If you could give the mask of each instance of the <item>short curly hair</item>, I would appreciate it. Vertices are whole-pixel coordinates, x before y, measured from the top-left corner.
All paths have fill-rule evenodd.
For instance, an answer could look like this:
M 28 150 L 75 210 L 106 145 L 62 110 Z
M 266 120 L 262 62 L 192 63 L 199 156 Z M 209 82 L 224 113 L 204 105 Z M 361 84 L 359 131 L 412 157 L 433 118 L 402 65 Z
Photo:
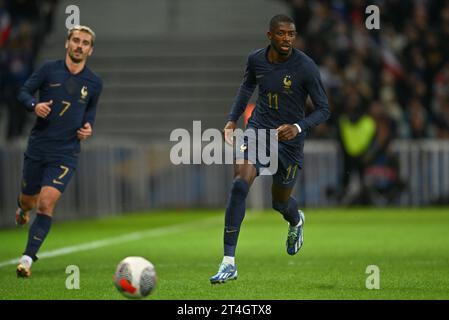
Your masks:
M 284 14 L 279 14 L 272 17 L 269 24 L 270 30 L 272 31 L 277 27 L 279 23 L 281 23 L 285 22 L 295 24 L 294 20 L 289 16 Z

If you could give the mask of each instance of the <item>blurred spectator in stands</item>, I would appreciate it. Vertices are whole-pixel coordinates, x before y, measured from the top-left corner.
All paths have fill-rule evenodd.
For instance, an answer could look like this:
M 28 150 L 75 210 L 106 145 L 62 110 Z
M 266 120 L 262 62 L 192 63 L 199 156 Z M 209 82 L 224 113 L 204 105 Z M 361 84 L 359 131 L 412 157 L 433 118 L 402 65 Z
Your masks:
M 333 50 L 332 55 L 335 56 L 337 62 L 340 67 L 346 65 L 349 58 L 350 58 L 349 54 L 351 49 L 352 43 L 351 35 L 349 33 L 349 29 L 347 25 L 342 21 L 337 21 L 335 28 L 333 40 L 331 38 L 330 45 Z
M 376 131 L 375 138 L 372 144 L 368 149 L 363 156 L 365 163 L 372 164 L 376 162 L 378 157 L 385 157 L 391 142 L 395 136 L 396 126 L 394 121 L 390 117 L 386 111 L 384 105 L 378 101 L 372 101 L 369 107 L 369 115 L 375 122 Z
M 372 98 L 373 93 L 371 87 L 372 89 L 371 82 L 371 73 L 367 67 L 364 64 L 360 56 L 356 55 L 353 55 L 349 63 L 345 69 L 345 79 L 353 86 L 357 87 L 358 92 L 365 98 L 368 99 Z
M 300 34 L 306 30 L 308 24 L 311 17 L 311 12 L 309 0 L 285 0 L 288 2 L 292 9 L 292 17 L 295 22 L 295 25 L 297 30 Z
M 6 78 L 6 53 L 5 55 L 6 49 L 6 45 L 11 29 L 11 19 L 9 13 L 7 9 L 5 0 L 0 0 L 0 123 L 3 112 L 4 102 L 5 101 L 4 97 Z
M 334 56 L 329 55 L 324 58 L 324 64 L 318 68 L 319 69 L 325 89 L 328 94 L 329 105 L 332 116 L 328 121 L 316 127 L 313 131 L 313 136 L 316 138 L 325 138 L 330 139 L 336 136 L 336 126 L 335 122 L 338 118 L 338 114 L 337 112 L 339 108 L 336 109 L 336 105 L 340 105 L 345 98 L 342 93 L 343 81 L 342 71 L 338 66 L 337 62 Z M 306 112 L 309 113 L 313 111 L 313 105 L 308 98 L 306 106 Z
M 314 58 L 322 73 L 323 78 L 328 79 L 326 87 L 329 100 L 334 106 L 333 115 L 341 114 L 344 110 L 345 104 L 335 84 L 348 82 L 357 86 L 358 93 L 370 101 L 379 100 L 398 127 L 398 137 L 421 136 L 428 137 L 432 135 L 434 123 L 426 123 L 424 131 L 419 130 L 419 113 L 416 106 L 409 110 L 410 97 L 417 99 L 422 107 L 425 121 L 436 122 L 437 110 L 434 86 L 439 86 L 435 76 L 441 73 L 449 51 L 449 1 L 439 0 L 415 1 L 381 1 L 374 3 L 380 7 L 381 15 L 381 32 L 365 29 L 365 10 L 369 3 L 363 0 L 341 1 L 331 1 L 283 0 L 291 5 L 293 15 L 298 17 L 297 25 L 301 24 L 299 31 L 301 49 Z M 322 128 L 316 128 L 310 135 L 322 138 L 331 134 L 322 133 Z M 415 119 L 412 128 L 404 122 L 408 119 Z
M 43 34 L 47 34 L 51 32 L 53 30 L 54 24 L 54 16 L 56 9 L 57 4 L 57 0 L 45 0 L 40 7 L 41 9 L 41 14 L 43 23 L 43 27 L 42 30 Z
M 439 23 L 438 28 L 439 29 L 438 36 L 439 43 L 441 46 L 443 52 L 443 56 L 448 58 L 449 54 L 449 3 L 447 0 L 443 8 L 437 8 L 436 10 L 437 12 L 441 12 L 440 15 L 440 19 L 436 21 L 440 22 Z
M 343 188 L 337 192 L 329 189 L 331 195 L 336 196 L 339 201 L 345 205 L 360 204 L 371 204 L 380 205 L 391 204 L 405 187 L 405 183 L 400 178 L 398 160 L 390 150 L 391 143 L 395 136 L 396 127 L 394 122 L 388 115 L 383 105 L 378 101 L 374 101 L 369 104 L 355 90 L 350 89 L 347 110 L 341 116 L 339 120 L 340 140 L 344 157 Z
M 350 182 L 356 179 L 360 185 L 357 189 L 363 191 L 363 173 L 369 159 L 365 157 L 374 139 L 376 132 L 376 125 L 374 119 L 367 113 L 367 103 L 360 94 L 355 87 L 349 85 L 345 89 L 345 94 L 347 98 L 344 112 L 339 116 L 338 123 L 338 134 L 339 140 L 343 154 L 343 167 L 342 188 L 336 195 L 339 200 L 346 204 L 352 203 L 359 195 L 349 190 Z
M 319 68 L 320 73 L 322 78 L 323 85 L 325 86 L 327 90 L 331 92 L 331 94 L 338 94 L 341 89 L 343 83 L 342 78 L 341 71 L 338 66 L 335 57 L 331 55 L 327 55 L 324 59 L 323 64 Z
M 438 112 L 441 103 L 449 98 L 449 62 L 446 63 L 435 76 L 433 85 L 434 85 L 433 103 L 433 107 L 434 111 Z
M 9 118 L 7 132 L 7 139 L 9 140 L 21 136 L 26 123 L 27 113 L 26 109 L 21 106 L 16 97 L 20 88 L 31 74 L 33 69 L 34 56 L 32 35 L 32 25 L 24 20 L 15 29 L 12 33 L 8 42 L 8 49 L 6 53 L 6 65 L 5 100 L 7 105 Z
M 441 43 L 440 43 L 436 34 L 430 31 L 426 34 L 426 47 L 424 52 L 425 56 L 424 57 L 426 60 L 426 64 L 429 70 L 429 75 L 435 75 L 440 69 L 445 61 L 445 58 Z M 431 83 L 427 83 L 427 85 L 431 85 Z M 428 79 L 431 81 L 434 79 Z
M 432 132 L 432 128 L 429 122 L 430 120 L 429 115 L 427 111 L 424 107 L 421 101 L 417 98 L 412 98 L 409 102 L 407 107 L 406 116 L 407 123 L 409 124 L 409 130 L 406 138 L 416 139 L 429 138 L 433 136 Z
M 396 90 L 396 80 L 392 73 L 384 69 L 381 74 L 381 84 L 379 92 L 379 100 L 383 107 L 383 109 L 387 116 L 394 121 L 395 125 L 397 128 L 398 136 L 403 137 L 407 136 L 408 130 L 408 125 L 405 121 L 405 117 L 404 112 L 400 105 L 398 101 Z
M 0 49 L 4 47 L 8 38 L 11 28 L 11 18 L 6 6 L 5 0 L 0 0 Z
M 397 156 L 391 152 L 390 147 L 391 143 L 396 135 L 396 128 L 395 121 L 390 118 L 383 105 L 377 101 L 373 101 L 370 106 L 370 114 L 376 124 L 376 134 L 374 139 L 367 151 L 363 157 L 366 164 L 363 175 L 363 182 L 362 186 L 366 189 L 361 189 L 361 197 L 365 204 L 383 205 L 392 204 L 406 187 L 406 183 L 400 178 L 399 162 Z
M 449 139 L 449 98 L 444 99 L 446 100 L 441 101 L 438 112 L 437 111 L 435 119 L 436 125 L 436 137 L 442 139 Z
M 45 37 L 51 30 L 53 22 L 53 16 L 57 1 L 53 0 L 0 0 L 0 105 L 2 97 L 8 111 L 8 123 L 7 127 L 6 138 L 10 140 L 21 136 L 25 127 L 27 118 L 27 113 L 25 109 L 19 105 L 16 98 L 18 90 L 32 73 L 37 56 L 41 47 L 44 43 Z

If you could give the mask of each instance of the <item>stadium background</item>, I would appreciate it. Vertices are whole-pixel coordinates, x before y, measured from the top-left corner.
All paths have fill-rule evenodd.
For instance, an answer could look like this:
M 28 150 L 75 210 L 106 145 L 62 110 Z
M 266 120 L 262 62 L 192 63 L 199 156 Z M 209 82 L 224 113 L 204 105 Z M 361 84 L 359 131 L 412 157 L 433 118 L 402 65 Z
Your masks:
M 16 90 L 43 59 L 61 58 L 64 54 L 66 7 L 71 4 L 79 5 L 82 23 L 91 26 L 99 36 L 89 64 L 104 80 L 104 90 L 99 106 L 94 138 L 84 145 L 78 172 L 58 207 L 58 219 L 85 217 L 156 208 L 223 207 L 232 177 L 232 166 L 171 165 L 168 152 L 175 143 L 169 141 L 170 132 L 177 127 L 192 131 L 192 121 L 200 119 L 202 128 L 222 128 L 242 75 L 247 54 L 252 50 L 267 45 L 265 34 L 269 18 L 276 13 L 288 13 L 296 19 L 298 31 L 296 46 L 310 55 L 319 65 L 332 110 L 332 120 L 310 132 L 306 148 L 305 169 L 301 173 L 295 194 L 304 207 L 359 204 L 416 206 L 447 203 L 449 194 L 449 65 L 448 61 L 449 7 L 446 1 L 288 1 L 263 0 L 231 1 L 194 0 L 190 1 L 163 0 L 141 1 L 4 1 L 0 5 L 2 23 L 1 54 L 2 92 L 0 162 L 0 225 L 9 227 L 19 184 L 23 149 L 34 118 L 15 102 Z M 356 122 L 367 115 L 376 122 L 376 132 L 368 148 L 345 162 L 340 135 L 343 118 Z M 270 178 L 264 177 L 257 181 L 250 194 L 249 205 L 254 208 L 270 207 L 270 199 L 264 195 L 269 191 Z M 365 9 L 368 4 L 378 4 L 381 14 L 381 30 L 367 30 L 365 26 Z M 362 167 L 363 174 L 352 174 Z
M 449 127 L 448 103 L 449 73 L 448 61 L 449 1 L 314 1 L 242 0 L 60 1 L 0 0 L 0 243 L 0 283 L 15 284 L 0 286 L 0 299 L 122 299 L 111 283 L 111 277 L 118 262 L 127 255 L 145 256 L 155 264 L 160 281 L 153 299 L 446 299 L 449 285 L 448 263 Z M 295 17 L 299 33 L 296 45 L 311 55 L 319 66 L 333 112 L 330 121 L 311 132 L 306 143 L 305 169 L 301 173 L 295 194 L 306 214 L 305 246 L 298 257 L 285 255 L 285 222 L 271 208 L 270 177 L 260 177 L 250 191 L 247 214 L 239 242 L 239 280 L 225 286 L 211 287 L 208 279 L 216 270 L 222 251 L 223 211 L 232 177 L 232 166 L 172 165 L 169 159 L 171 131 L 176 128 L 192 129 L 192 120 L 202 120 L 202 128 L 222 128 L 242 76 L 247 53 L 268 44 L 265 35 L 269 18 L 277 13 L 289 13 Z M 104 80 L 105 85 L 98 112 L 94 137 L 83 145 L 78 171 L 57 207 L 54 226 L 39 255 L 41 261 L 33 265 L 33 278 L 16 282 L 14 268 L 26 238 L 27 228 L 14 228 L 13 216 L 19 187 L 23 152 L 34 118 L 15 102 L 15 91 L 44 59 L 61 59 L 64 54 L 66 7 L 72 4 L 79 5 L 82 23 L 90 26 L 97 32 L 98 40 L 89 64 Z M 369 4 L 379 5 L 381 14 L 381 30 L 366 30 L 364 8 Z M 74 264 L 81 268 L 81 290 L 67 290 L 65 267 Z M 365 269 L 370 265 L 380 266 L 382 290 L 367 290 Z M 374 133 L 363 126 L 366 121 L 376 124 Z M 345 128 L 351 133 L 349 141 L 341 138 Z M 348 154 L 355 140 L 358 153 Z M 351 123 L 361 130 L 351 132 Z

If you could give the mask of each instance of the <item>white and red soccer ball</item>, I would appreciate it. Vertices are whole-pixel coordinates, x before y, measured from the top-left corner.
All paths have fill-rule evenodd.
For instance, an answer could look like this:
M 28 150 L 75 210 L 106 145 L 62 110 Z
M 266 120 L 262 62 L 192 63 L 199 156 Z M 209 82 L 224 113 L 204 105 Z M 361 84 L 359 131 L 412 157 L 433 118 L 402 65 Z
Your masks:
M 157 277 L 155 269 L 152 263 L 141 257 L 131 256 L 122 260 L 117 267 L 113 278 L 115 286 L 124 295 L 129 298 L 139 299 L 148 296 L 154 290 L 157 281 Z

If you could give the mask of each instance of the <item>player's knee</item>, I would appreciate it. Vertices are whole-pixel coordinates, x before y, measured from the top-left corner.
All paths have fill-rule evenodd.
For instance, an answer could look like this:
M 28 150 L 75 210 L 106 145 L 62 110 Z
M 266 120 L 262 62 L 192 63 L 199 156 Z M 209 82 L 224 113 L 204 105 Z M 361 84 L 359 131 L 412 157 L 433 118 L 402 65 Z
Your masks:
M 273 201 L 272 204 L 272 208 L 277 211 L 283 214 L 288 211 L 288 202 L 283 202 Z
M 43 214 L 52 215 L 55 204 L 53 200 L 51 198 L 41 197 L 39 200 L 39 202 L 37 208 L 38 212 Z
M 246 198 L 247 195 L 249 191 L 249 186 L 248 182 L 243 179 L 239 178 L 238 178 L 234 180 L 231 190 L 231 194 L 234 196 L 245 198 Z

